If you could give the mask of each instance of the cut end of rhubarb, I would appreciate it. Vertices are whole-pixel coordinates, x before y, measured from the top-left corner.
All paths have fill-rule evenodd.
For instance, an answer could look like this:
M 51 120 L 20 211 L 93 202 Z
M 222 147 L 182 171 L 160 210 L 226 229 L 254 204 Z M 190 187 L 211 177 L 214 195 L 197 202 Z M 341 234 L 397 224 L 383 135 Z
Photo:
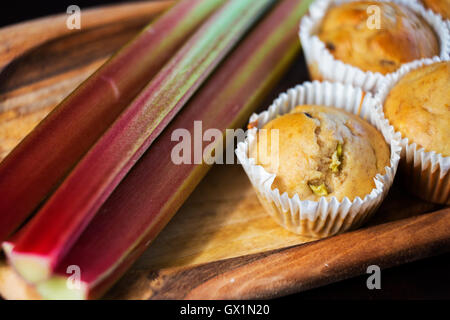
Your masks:
M 8 241 L 4 241 L 2 245 L 3 252 L 4 252 L 7 258 L 10 259 L 11 255 L 11 253 L 14 247 L 13 243 Z
M 36 289 L 43 299 L 52 300 L 82 300 L 87 299 L 87 293 L 86 287 L 83 283 L 75 281 L 69 278 L 60 276 L 53 276 L 53 277 L 36 285 Z
M 11 248 L 10 254 L 6 253 L 11 263 L 18 274 L 25 280 L 30 283 L 35 283 L 43 281 L 49 278 L 51 273 L 51 268 L 49 262 L 45 259 L 41 257 L 33 255 L 33 256 L 26 254 L 27 255 L 17 253 Z M 6 245 L 7 249 L 8 251 L 8 245 Z

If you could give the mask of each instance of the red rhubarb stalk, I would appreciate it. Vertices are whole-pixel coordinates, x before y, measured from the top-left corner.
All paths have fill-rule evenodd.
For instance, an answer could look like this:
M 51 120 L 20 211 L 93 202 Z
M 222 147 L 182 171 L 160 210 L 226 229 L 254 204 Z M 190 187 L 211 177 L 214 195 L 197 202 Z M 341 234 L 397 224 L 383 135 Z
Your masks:
M 119 278 L 143 252 L 176 212 L 211 166 L 206 164 L 174 164 L 171 159 L 171 152 L 178 141 L 172 141 L 172 133 L 179 128 L 184 128 L 194 137 L 194 120 L 202 121 L 203 129 L 218 128 L 223 134 L 227 128 L 240 128 L 255 109 L 259 107 L 266 96 L 272 89 L 297 55 L 300 47 L 296 36 L 298 22 L 312 0 L 285 0 L 280 2 L 268 16 L 261 22 L 254 29 L 231 54 L 176 118 L 164 131 L 134 167 L 105 203 L 69 252 L 57 266 L 53 275 L 50 279 L 37 284 L 37 289 L 45 299 L 77 299 L 98 298 L 116 282 Z M 80 269 L 79 289 L 73 286 L 67 286 L 67 281 L 72 276 L 71 265 Z
M 199 25 L 216 9 L 226 1 L 223 0 L 192 0 L 180 2 L 153 23 L 148 26 L 133 40 L 124 47 L 70 95 L 31 132 L 11 153 L 0 165 L 0 242 L 15 231 L 58 185 L 79 160 L 112 123 L 137 94 L 154 76 Z
M 77 165 L 48 201 L 26 227 L 26 231 L 20 236 L 10 255 L 11 263 L 21 276 L 32 283 L 44 280 L 50 275 L 59 261 L 73 244 L 101 206 L 119 183 L 144 152 L 225 56 L 234 46 L 244 34 L 269 7 L 275 0 L 231 0 L 210 17 L 133 101 Z

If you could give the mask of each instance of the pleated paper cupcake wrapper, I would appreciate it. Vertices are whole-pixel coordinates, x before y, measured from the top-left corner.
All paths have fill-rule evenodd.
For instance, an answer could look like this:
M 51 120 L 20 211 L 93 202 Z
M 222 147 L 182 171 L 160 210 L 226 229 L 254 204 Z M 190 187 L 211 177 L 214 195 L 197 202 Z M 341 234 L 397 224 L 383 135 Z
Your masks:
M 374 179 L 376 187 L 362 199 L 358 197 L 353 200 L 346 198 L 339 202 L 334 196 L 329 200 L 322 196 L 319 201 L 301 200 L 297 194 L 290 198 L 287 193 L 280 194 L 278 189 L 271 189 L 276 175 L 268 172 L 261 166 L 255 164 L 255 159 L 248 157 L 249 148 L 255 143 L 258 128 L 262 128 L 265 124 L 279 115 L 285 114 L 292 110 L 295 106 L 307 104 L 332 106 L 359 115 L 380 130 L 381 121 L 373 112 L 376 101 L 369 92 L 364 96 L 362 89 L 340 83 L 320 82 L 316 81 L 305 83 L 289 90 L 278 97 L 268 109 L 260 114 L 254 114 L 250 119 L 250 123 L 257 123 L 257 127 L 250 129 L 245 141 L 239 143 L 236 150 L 236 154 L 255 190 L 261 203 L 271 216 L 282 226 L 295 233 L 316 238 L 320 238 L 337 234 L 358 226 L 365 222 L 377 209 L 385 197 L 394 179 L 400 157 L 400 146 L 398 142 L 392 140 L 391 147 L 390 166 L 385 167 L 385 175 L 378 174 Z
M 450 157 L 446 157 L 433 151 L 428 152 L 416 145 L 416 143 L 410 143 L 408 138 L 402 136 L 400 132 L 396 131 L 385 117 L 383 110 L 384 103 L 390 91 L 403 76 L 409 72 L 422 66 L 442 61 L 439 57 L 433 59 L 425 59 L 407 64 L 403 66 L 395 73 L 388 76 L 380 87 L 379 91 L 375 97 L 378 101 L 376 112 L 382 120 L 383 123 L 382 132 L 386 140 L 392 140 L 399 141 L 402 148 L 401 157 L 401 167 L 406 186 L 410 189 L 410 191 L 421 198 L 432 202 L 450 205 Z
M 327 10 L 332 2 L 331 0 L 316 0 L 310 7 L 308 14 L 303 17 L 300 24 L 299 35 L 308 68 L 312 79 L 317 80 L 327 80 L 340 82 L 363 88 L 364 91 L 376 92 L 379 87 L 385 78 L 385 75 L 377 72 L 366 72 L 356 67 L 335 59 L 326 47 L 324 43 L 315 34 Z M 426 20 L 434 30 L 440 42 L 440 57 L 446 60 L 450 55 L 450 32 L 446 22 L 441 17 L 430 10 L 426 10 L 422 5 L 414 1 L 408 0 L 392 0 L 391 2 L 404 5 L 411 9 Z M 355 0 L 334 1 L 336 3 L 350 2 Z M 377 0 L 380 2 L 387 2 L 383 0 Z

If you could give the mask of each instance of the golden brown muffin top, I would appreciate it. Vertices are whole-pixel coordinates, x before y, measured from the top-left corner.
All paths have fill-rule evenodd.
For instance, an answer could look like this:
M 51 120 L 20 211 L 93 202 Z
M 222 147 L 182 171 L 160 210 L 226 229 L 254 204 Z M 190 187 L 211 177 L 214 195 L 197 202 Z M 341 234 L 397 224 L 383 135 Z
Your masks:
M 425 6 L 426 7 L 430 9 L 434 12 L 439 14 L 445 19 L 450 19 L 450 0 L 422 0 L 422 2 Z
M 331 6 L 325 15 L 318 31 L 318 36 L 326 45 L 331 54 L 337 59 L 366 71 L 378 72 L 382 74 L 392 73 L 404 63 L 423 58 L 439 55 L 439 42 L 434 32 L 425 20 L 406 7 L 392 3 L 369 1 L 357 1 Z M 372 19 L 368 25 L 368 20 L 374 13 L 367 14 L 367 7 L 374 5 L 380 8 L 380 29 L 373 28 Z
M 390 164 L 390 150 L 382 135 L 370 124 L 358 117 L 339 109 L 323 106 L 305 105 L 297 107 L 289 113 L 272 120 L 265 125 L 258 133 L 257 141 L 250 150 L 250 156 L 255 159 L 257 164 L 262 165 L 268 172 L 277 174 L 272 187 L 278 188 L 281 193 L 287 192 L 291 197 L 297 193 L 300 199 L 318 201 L 322 195 L 329 199 L 333 196 L 340 200 L 347 196 L 351 200 L 358 196 L 362 198 L 371 192 L 375 186 L 374 178 L 377 173 L 384 174 L 384 168 Z M 275 133 L 274 129 L 278 129 L 278 148 L 272 144 L 272 137 Z
M 414 70 L 405 75 L 392 89 L 385 101 L 384 110 L 386 117 L 397 131 L 401 132 L 403 137 L 407 137 L 411 143 L 414 142 L 427 151 L 433 151 L 443 154 L 443 156 L 450 156 L 450 62 L 447 61 L 428 65 Z

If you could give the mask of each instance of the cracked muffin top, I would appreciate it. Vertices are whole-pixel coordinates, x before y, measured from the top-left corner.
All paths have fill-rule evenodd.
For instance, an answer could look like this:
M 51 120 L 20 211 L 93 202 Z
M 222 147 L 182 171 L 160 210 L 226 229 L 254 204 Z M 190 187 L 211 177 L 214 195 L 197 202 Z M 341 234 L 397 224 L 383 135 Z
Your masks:
M 434 12 L 439 14 L 445 19 L 450 19 L 450 0 L 422 0 L 422 2 L 425 6 L 426 7 L 430 9 Z
M 258 132 L 257 141 L 250 150 L 250 157 L 256 159 L 256 163 L 263 166 L 268 172 L 277 174 L 272 188 L 278 188 L 281 193 L 287 192 L 291 198 L 296 193 L 301 200 L 309 200 L 318 201 L 322 195 L 329 199 L 334 195 L 340 202 L 345 196 L 352 200 L 358 196 L 363 199 L 375 187 L 374 178 L 377 173 L 384 174 L 384 166 L 389 166 L 390 158 L 390 150 L 381 133 L 371 125 L 359 117 L 339 109 L 329 107 L 310 105 L 305 105 L 297 107 L 287 114 L 278 117 L 269 122 Z
M 439 54 L 439 42 L 437 36 L 425 20 L 407 7 L 391 3 L 371 1 L 357 1 L 331 6 L 325 15 L 318 30 L 318 36 L 325 44 L 330 53 L 337 59 L 357 67 L 366 72 L 370 71 L 385 74 L 393 72 L 401 66 L 401 64 L 422 58 L 432 57 Z M 379 28 L 377 28 L 376 12 L 376 8 L 380 8 Z
M 409 138 L 410 144 L 414 142 L 427 151 L 433 151 L 440 153 L 444 156 L 450 156 L 450 61 L 441 62 L 430 64 L 414 70 L 405 75 L 391 90 L 385 101 L 384 108 L 385 116 L 397 131 L 401 132 L 403 137 Z

